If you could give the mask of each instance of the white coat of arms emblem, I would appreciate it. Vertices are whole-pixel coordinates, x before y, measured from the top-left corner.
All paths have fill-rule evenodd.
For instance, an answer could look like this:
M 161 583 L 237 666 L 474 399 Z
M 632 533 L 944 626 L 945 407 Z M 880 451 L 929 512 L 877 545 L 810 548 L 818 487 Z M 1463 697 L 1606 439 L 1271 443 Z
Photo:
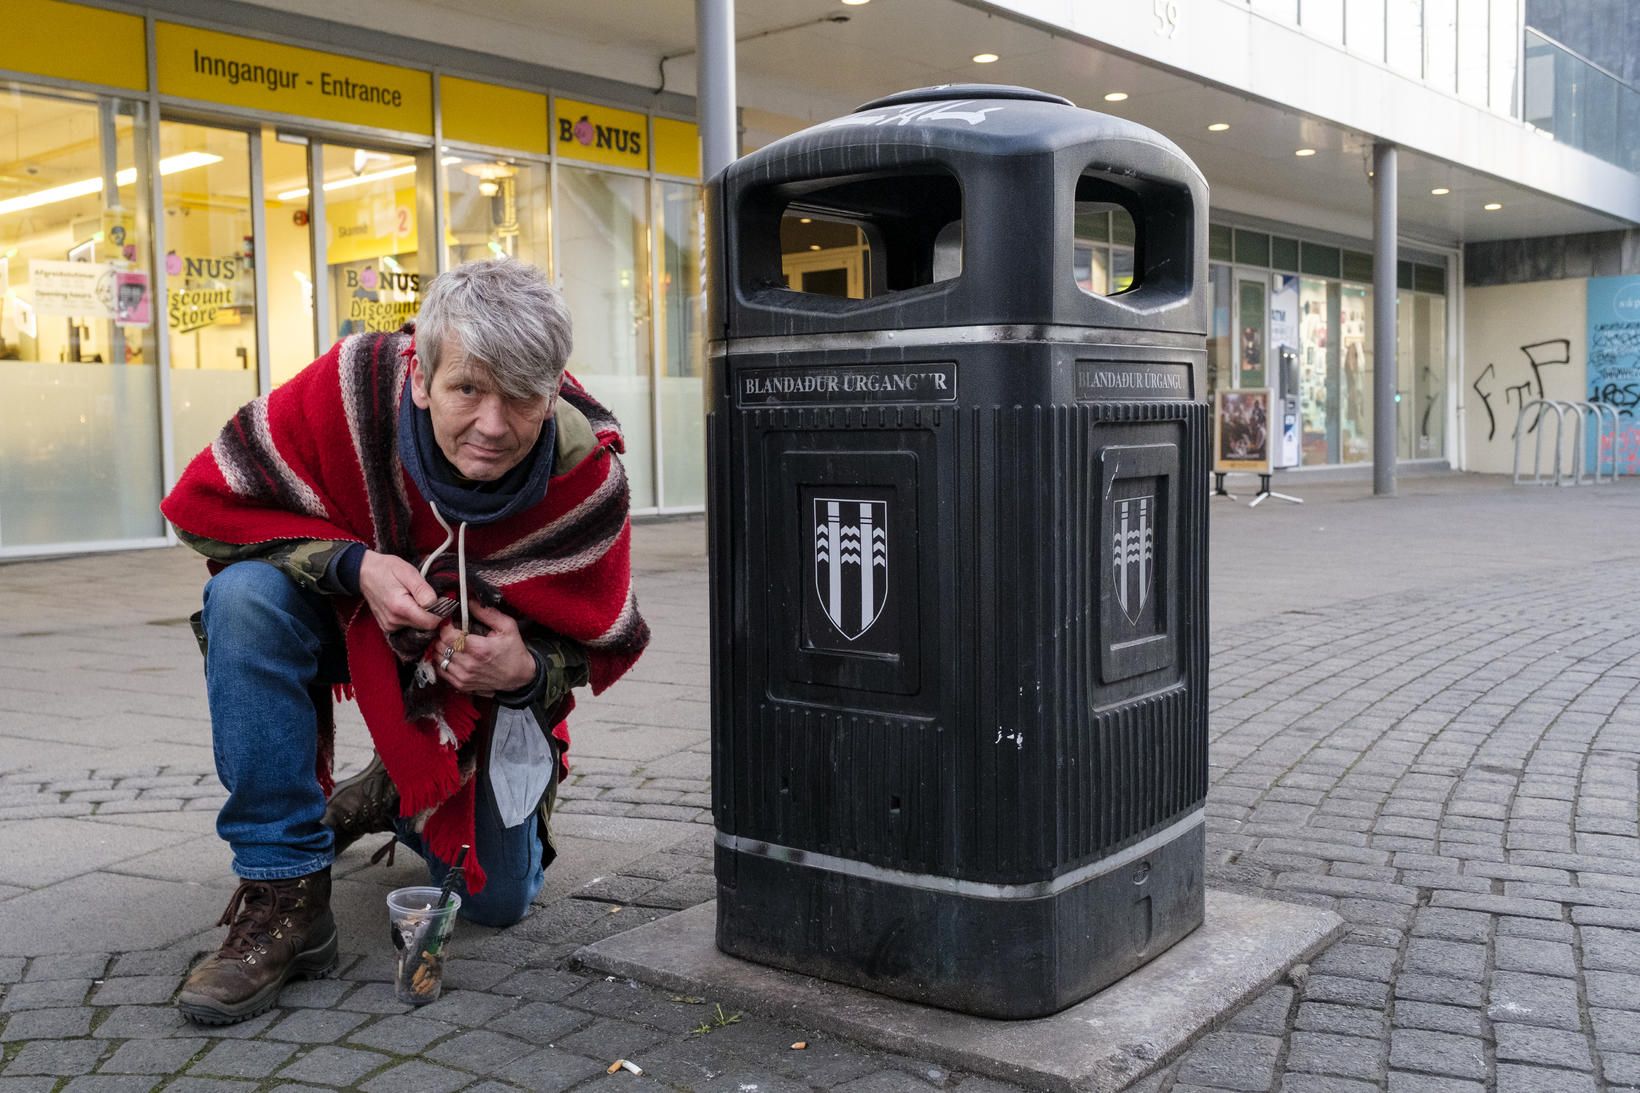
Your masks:
M 888 555 L 887 502 L 854 499 L 814 498 L 813 507 L 815 566 L 815 589 L 827 619 L 849 641 L 857 640 L 877 621 L 885 604 L 888 578 Z
M 1115 501 L 1112 544 L 1113 576 L 1117 601 L 1130 623 L 1137 624 L 1150 595 L 1154 568 L 1154 554 L 1153 521 L 1155 502 L 1154 496 L 1140 496 Z

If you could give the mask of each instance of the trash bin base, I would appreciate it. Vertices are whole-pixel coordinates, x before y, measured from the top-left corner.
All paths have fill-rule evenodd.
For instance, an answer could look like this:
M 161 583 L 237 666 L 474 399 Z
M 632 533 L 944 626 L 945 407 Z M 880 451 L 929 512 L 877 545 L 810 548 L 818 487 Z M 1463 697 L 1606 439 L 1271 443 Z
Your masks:
M 1161 954 L 1203 923 L 1204 826 L 1198 824 L 1140 860 L 1051 895 L 1034 898 L 985 898 L 906 885 L 717 846 L 717 945 L 737 957 L 913 1001 L 978 1016 L 1010 1019 L 1041 1018 L 1077 1003 Z

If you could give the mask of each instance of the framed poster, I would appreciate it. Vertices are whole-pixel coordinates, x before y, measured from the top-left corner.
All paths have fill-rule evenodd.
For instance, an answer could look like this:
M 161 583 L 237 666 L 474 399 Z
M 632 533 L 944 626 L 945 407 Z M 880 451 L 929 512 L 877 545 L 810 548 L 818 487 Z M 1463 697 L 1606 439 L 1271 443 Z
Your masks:
M 1268 388 L 1218 390 L 1215 401 L 1215 430 L 1214 473 L 1245 472 L 1267 475 L 1273 472 L 1273 447 L 1270 424 L 1272 419 L 1272 390 Z

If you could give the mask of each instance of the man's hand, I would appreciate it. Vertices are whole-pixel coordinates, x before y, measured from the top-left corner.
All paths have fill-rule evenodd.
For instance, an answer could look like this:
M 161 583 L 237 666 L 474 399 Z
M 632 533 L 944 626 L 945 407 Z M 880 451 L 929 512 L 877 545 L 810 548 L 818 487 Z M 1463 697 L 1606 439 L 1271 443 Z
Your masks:
M 423 630 L 436 629 L 442 621 L 440 617 L 425 609 L 437 601 L 437 594 L 421 576 L 416 566 L 402 558 L 367 550 L 360 564 L 359 575 L 360 590 L 379 626 L 387 633 L 406 627 Z
M 471 604 L 471 615 L 490 629 L 487 635 L 468 634 L 461 648 L 445 661 L 445 650 L 454 650 L 460 631 L 452 624 L 446 623 L 439 635 L 436 651 L 440 664 L 439 675 L 459 691 L 484 696 L 515 690 L 529 684 L 536 676 L 536 663 L 521 635 L 516 620 L 502 611 L 475 602 Z

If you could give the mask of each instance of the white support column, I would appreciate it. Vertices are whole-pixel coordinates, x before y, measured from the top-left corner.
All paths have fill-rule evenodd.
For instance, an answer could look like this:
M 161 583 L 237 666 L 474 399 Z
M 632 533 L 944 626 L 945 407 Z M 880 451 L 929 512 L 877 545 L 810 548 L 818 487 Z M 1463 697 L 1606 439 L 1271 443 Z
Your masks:
M 1374 384 L 1373 439 L 1374 495 L 1395 496 L 1395 481 L 1397 430 L 1396 386 L 1398 377 L 1397 348 L 1398 247 L 1397 242 L 1398 208 L 1397 196 L 1398 176 L 1397 148 L 1393 144 L 1377 143 L 1373 151 L 1374 275 Z
M 733 0 L 696 0 L 697 54 L 697 109 L 702 141 L 703 179 L 710 179 L 738 157 L 737 107 L 735 70 L 736 58 Z

